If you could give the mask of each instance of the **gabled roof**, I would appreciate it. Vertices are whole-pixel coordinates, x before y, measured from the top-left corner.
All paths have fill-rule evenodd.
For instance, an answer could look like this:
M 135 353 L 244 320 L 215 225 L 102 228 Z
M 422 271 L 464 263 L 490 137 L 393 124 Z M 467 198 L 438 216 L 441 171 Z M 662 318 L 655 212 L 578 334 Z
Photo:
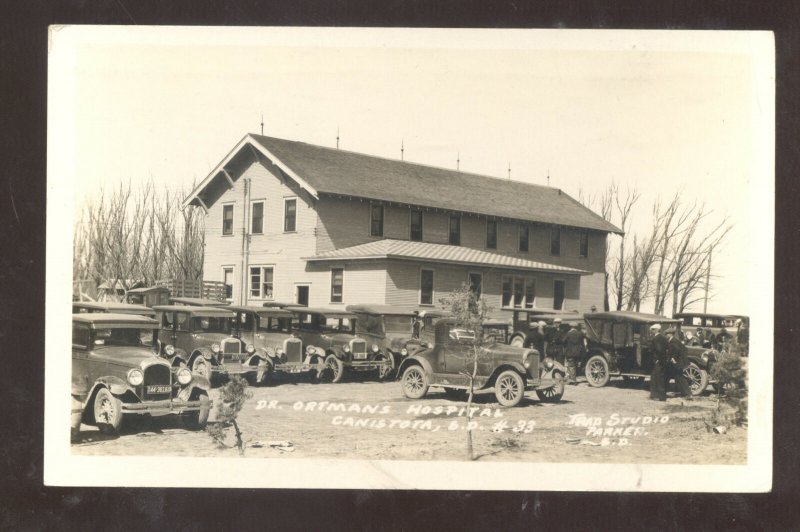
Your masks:
M 213 179 L 230 179 L 224 167 L 240 150 L 253 149 L 270 160 L 316 199 L 321 194 L 348 196 L 444 210 L 472 213 L 495 217 L 621 233 L 621 230 L 558 189 L 545 186 L 440 168 L 271 137 L 251 134 L 244 137 L 237 146 L 185 200 L 183 206 L 192 204 L 207 207 L 199 197 Z
M 302 257 L 308 261 L 357 260 L 380 259 L 421 260 L 434 262 L 467 265 L 478 265 L 498 268 L 581 274 L 590 274 L 587 271 L 509 256 L 461 246 L 390 239 L 381 240 L 321 253 L 311 257 Z

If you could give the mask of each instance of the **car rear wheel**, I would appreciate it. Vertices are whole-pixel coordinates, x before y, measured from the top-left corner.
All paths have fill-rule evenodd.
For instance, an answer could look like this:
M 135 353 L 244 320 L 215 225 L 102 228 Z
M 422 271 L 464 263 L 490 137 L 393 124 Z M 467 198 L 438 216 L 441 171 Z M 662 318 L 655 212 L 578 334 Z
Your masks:
M 564 377 L 561 373 L 555 373 L 554 377 L 556 380 L 556 384 L 549 388 L 541 389 L 537 389 L 536 393 L 541 402 L 556 403 L 560 401 L 563 396 L 565 388 Z
M 336 383 L 341 382 L 344 372 L 344 366 L 342 361 L 335 356 L 336 355 L 330 354 L 325 360 L 325 369 L 330 373 L 331 382 Z
M 510 370 L 506 370 L 499 375 L 495 383 L 495 395 L 498 401 L 502 406 L 511 407 L 518 405 L 521 401 L 524 395 L 525 384 L 522 378 L 516 371 Z
M 692 396 L 698 396 L 704 392 L 708 384 L 708 373 L 694 363 L 690 363 L 684 370 L 683 373 L 690 385 Z
M 94 419 L 97 426 L 102 433 L 107 434 L 117 434 L 122 423 L 123 415 L 120 401 L 106 388 L 101 388 L 96 394 L 94 402 Z
M 588 360 L 585 367 L 585 374 L 587 381 L 591 386 L 598 387 L 605 386 L 608 382 L 610 377 L 608 364 L 604 357 L 599 355 L 595 355 Z
M 403 393 L 407 398 L 414 399 L 419 399 L 425 396 L 428 390 L 429 386 L 428 378 L 423 368 L 417 365 L 414 365 L 407 368 L 403 373 L 401 381 Z

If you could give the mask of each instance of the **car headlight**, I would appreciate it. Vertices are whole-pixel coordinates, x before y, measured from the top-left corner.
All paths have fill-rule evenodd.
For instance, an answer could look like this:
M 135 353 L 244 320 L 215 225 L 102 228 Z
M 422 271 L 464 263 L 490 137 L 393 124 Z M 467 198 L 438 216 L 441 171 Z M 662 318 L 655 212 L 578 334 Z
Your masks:
M 177 373 L 176 377 L 178 381 L 181 385 L 185 385 L 192 381 L 192 375 L 189 369 L 185 368 L 181 368 Z
M 350 351 L 350 346 L 346 344 L 343 346 L 343 350 L 345 353 L 349 353 Z
M 252 353 L 255 352 L 255 346 L 252 344 L 247 344 L 246 349 L 248 353 Z
M 379 346 L 376 344 L 372 344 L 371 348 L 374 353 L 377 353 L 379 350 Z
M 134 368 L 128 372 L 127 377 L 128 382 L 133 386 L 137 386 L 141 385 L 144 379 L 143 373 L 140 369 Z
M 165 348 L 165 353 L 169 356 L 175 355 L 174 354 L 175 350 L 173 346 L 171 344 L 167 344 Z
M 544 365 L 547 370 L 552 369 L 554 365 L 554 360 L 550 357 L 545 357 L 544 361 Z
M 707 353 L 703 353 L 701 356 L 701 360 L 702 359 L 704 363 L 707 363 L 709 359 L 709 357 Z
M 219 353 L 220 349 L 220 345 L 216 343 L 213 343 L 211 347 L 212 352 L 216 354 L 217 353 Z
M 402 348 L 400 352 L 402 356 L 407 356 L 408 354 L 408 350 L 406 348 Z
M 315 347 L 310 345 L 306 347 L 306 353 L 309 355 L 315 354 L 316 352 Z
M 525 358 L 523 361 L 523 364 L 526 369 L 530 369 L 534 364 L 534 359 L 535 361 L 536 355 L 533 353 L 529 353 Z

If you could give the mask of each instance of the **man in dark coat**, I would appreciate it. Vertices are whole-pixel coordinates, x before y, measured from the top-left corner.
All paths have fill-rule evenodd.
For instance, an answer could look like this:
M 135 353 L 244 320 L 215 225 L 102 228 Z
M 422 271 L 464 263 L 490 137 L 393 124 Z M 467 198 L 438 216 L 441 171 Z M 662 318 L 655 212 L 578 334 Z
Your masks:
M 716 337 L 715 342 L 716 349 L 720 351 L 727 349 L 727 344 L 732 340 L 732 336 L 727 330 L 725 326 L 723 326 L 720 332 Z
M 674 379 L 680 391 L 681 396 L 688 401 L 692 400 L 692 395 L 689 383 L 683 372 L 689 365 L 687 350 L 674 328 L 670 328 L 666 332 L 668 339 L 668 354 L 669 360 L 667 369 L 666 382 Z
M 742 321 L 741 319 L 737 319 L 737 342 L 742 350 L 742 354 L 745 356 L 748 356 L 749 350 L 749 331 L 746 322 Z
M 586 337 L 582 330 L 579 329 L 577 323 L 571 322 L 569 330 L 564 337 L 565 359 L 567 372 L 568 384 L 577 385 L 577 369 L 579 358 L 583 356 L 586 346 Z
M 541 321 L 530 324 L 532 327 L 527 335 L 524 344 L 525 347 L 536 349 L 540 354 L 541 356 L 545 356 L 545 322 Z
M 563 352 L 563 337 L 560 329 L 562 320 L 559 318 L 553 319 L 553 324 L 545 329 L 545 338 L 547 350 L 546 356 L 547 355 L 551 356 L 557 360 Z
M 665 374 L 668 358 L 668 340 L 661 331 L 661 324 L 654 324 L 650 326 L 650 331 L 653 336 L 651 342 L 651 349 L 653 356 L 653 367 L 651 375 L 650 390 L 650 398 L 659 401 L 666 401 L 666 374 Z

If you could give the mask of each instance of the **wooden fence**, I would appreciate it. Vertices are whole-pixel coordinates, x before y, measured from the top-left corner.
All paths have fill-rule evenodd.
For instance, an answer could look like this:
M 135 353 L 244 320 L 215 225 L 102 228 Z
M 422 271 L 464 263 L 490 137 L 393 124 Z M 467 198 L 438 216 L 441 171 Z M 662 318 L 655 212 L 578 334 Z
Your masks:
M 187 297 L 213 299 L 217 300 L 224 301 L 226 297 L 226 292 L 224 282 L 183 279 L 167 279 L 165 280 L 156 280 L 155 286 L 169 288 L 171 297 Z

